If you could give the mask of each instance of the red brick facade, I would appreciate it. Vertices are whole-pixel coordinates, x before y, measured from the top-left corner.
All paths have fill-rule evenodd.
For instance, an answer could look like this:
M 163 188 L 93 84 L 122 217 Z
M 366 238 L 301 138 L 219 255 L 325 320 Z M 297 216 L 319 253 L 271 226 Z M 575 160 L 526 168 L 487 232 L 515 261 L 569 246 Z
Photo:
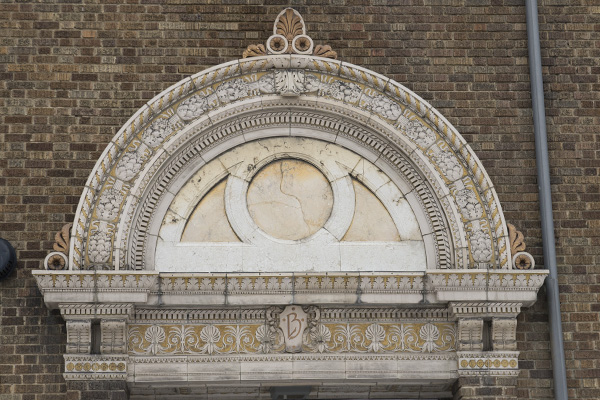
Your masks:
M 10 2 L 0 5 L 0 235 L 17 247 L 18 270 L 0 283 L 0 399 L 38 399 L 77 398 L 86 388 L 69 388 L 62 377 L 65 330 L 61 316 L 46 309 L 30 271 L 41 268 L 44 257 L 51 250 L 55 232 L 73 219 L 81 190 L 94 164 L 115 133 L 138 108 L 168 86 L 202 69 L 238 58 L 249 44 L 265 42 L 277 13 L 290 4 L 303 15 L 314 42 L 330 44 L 340 58 L 391 77 L 426 99 L 461 132 L 485 166 L 498 192 L 507 220 L 521 230 L 538 266 L 543 267 L 529 79 L 524 2 L 503 0 L 319 1 L 232 1 L 222 6 L 206 0 L 124 1 L 80 1 Z M 600 399 L 600 52 L 600 6 L 585 0 L 553 1 L 539 1 L 541 42 L 564 335 L 570 398 Z M 520 315 L 518 331 L 521 373 L 516 384 L 518 398 L 553 399 L 545 290 L 540 291 L 538 304 Z M 514 393 L 489 391 L 484 384 L 470 395 L 503 398 Z M 112 398 L 110 385 L 96 390 L 96 398 Z

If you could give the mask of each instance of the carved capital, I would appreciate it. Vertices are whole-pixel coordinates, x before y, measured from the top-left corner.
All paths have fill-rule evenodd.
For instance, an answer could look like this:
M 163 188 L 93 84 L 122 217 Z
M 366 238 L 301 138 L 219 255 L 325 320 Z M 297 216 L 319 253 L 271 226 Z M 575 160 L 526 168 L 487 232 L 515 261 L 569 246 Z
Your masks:
M 516 333 L 517 322 L 516 318 L 492 318 L 492 340 L 493 350 L 498 351 L 513 350 L 517 350 Z
M 91 351 L 91 320 L 88 319 L 84 320 L 67 320 L 66 324 L 67 330 L 67 338 L 66 353 L 71 354 L 89 354 Z
M 116 320 L 110 319 L 103 319 L 101 322 L 101 347 L 100 349 L 102 354 L 126 354 L 127 350 L 126 338 L 127 322 L 125 319 L 120 319 Z
M 458 350 L 465 351 L 479 351 L 483 350 L 483 319 L 479 318 L 460 318 L 458 321 Z
M 262 44 L 254 45 L 250 45 L 243 53 L 243 58 L 259 56 L 270 54 L 291 54 L 314 55 L 316 56 L 337 59 L 337 53 L 331 49 L 329 45 L 318 45 L 315 47 L 313 41 L 306 33 L 306 27 L 303 19 L 299 12 L 291 8 L 286 8 L 279 14 L 275 20 L 273 28 L 273 35 L 269 37 L 266 43 L 266 48 Z

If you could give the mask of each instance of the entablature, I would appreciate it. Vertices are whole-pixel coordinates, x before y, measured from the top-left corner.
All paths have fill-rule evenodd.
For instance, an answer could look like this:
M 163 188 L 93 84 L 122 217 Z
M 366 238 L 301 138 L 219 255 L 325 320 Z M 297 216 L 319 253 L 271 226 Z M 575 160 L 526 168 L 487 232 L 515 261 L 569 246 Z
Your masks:
M 537 293 L 547 275 L 546 270 L 438 270 L 423 272 L 391 273 L 264 273 L 162 273 L 150 271 L 80 271 L 32 271 L 47 305 L 51 308 L 57 308 L 61 303 L 94 304 L 124 303 L 147 306 L 228 305 L 275 305 L 296 304 L 385 305 L 448 304 L 454 313 L 466 314 L 473 313 L 480 314 L 482 309 L 489 310 L 485 302 L 498 303 L 516 303 L 526 307 L 536 302 Z

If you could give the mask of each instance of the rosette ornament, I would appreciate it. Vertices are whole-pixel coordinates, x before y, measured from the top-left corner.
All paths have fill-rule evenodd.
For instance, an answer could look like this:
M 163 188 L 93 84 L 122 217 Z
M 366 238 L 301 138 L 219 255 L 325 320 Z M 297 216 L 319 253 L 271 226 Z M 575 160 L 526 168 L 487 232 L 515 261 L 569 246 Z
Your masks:
M 524 251 L 526 247 L 523 234 L 515 228 L 515 226 L 511 224 L 507 224 L 509 236 L 513 264 L 514 268 L 522 270 L 534 269 L 535 266 L 535 262 L 532 255 L 529 253 Z
M 54 251 L 47 255 L 44 261 L 44 267 L 48 270 L 63 270 L 68 269 L 68 260 L 70 236 L 72 226 L 72 222 L 64 225 L 60 231 L 55 234 L 55 242 L 53 246 Z

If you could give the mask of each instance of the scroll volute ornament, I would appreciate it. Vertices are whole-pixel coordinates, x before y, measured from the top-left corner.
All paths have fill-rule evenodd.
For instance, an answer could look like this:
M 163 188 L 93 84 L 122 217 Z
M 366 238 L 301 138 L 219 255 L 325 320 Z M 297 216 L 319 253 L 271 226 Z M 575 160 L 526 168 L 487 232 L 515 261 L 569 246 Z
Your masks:
M 258 56 L 267 55 L 266 50 L 264 45 L 263 44 L 260 44 L 256 45 L 252 45 L 248 46 L 246 50 L 243 53 L 243 58 L 253 57 Z
M 72 227 L 72 223 L 64 225 L 60 231 L 55 234 L 55 242 L 53 246 L 53 250 L 68 254 L 69 250 L 70 235 L 70 231 Z
M 330 58 L 337 59 L 337 54 L 336 52 L 332 50 L 331 46 L 327 45 L 317 45 L 315 48 L 313 55 L 326 58 Z
M 71 229 L 73 224 L 69 223 L 64 225 L 60 231 L 55 234 L 55 242 L 52 247 L 55 251 L 48 254 L 44 261 L 45 268 L 49 270 L 63 270 L 68 268 L 68 259 L 70 240 Z
M 273 30 L 273 35 L 269 37 L 266 43 L 266 47 L 261 44 L 255 45 L 251 45 L 243 52 L 243 58 L 273 54 L 293 54 L 314 55 L 316 56 L 337 59 L 337 53 L 328 46 L 319 45 L 315 47 L 313 41 L 306 33 L 306 29 L 304 21 L 299 12 L 291 8 L 285 8 L 277 17 L 274 23 Z
M 517 230 L 515 226 L 511 224 L 507 224 L 509 236 L 509 240 L 511 251 L 512 256 L 513 254 L 513 264 L 514 268 L 524 270 L 533 269 L 535 265 L 532 255 L 524 251 L 526 247 L 523 234 Z

